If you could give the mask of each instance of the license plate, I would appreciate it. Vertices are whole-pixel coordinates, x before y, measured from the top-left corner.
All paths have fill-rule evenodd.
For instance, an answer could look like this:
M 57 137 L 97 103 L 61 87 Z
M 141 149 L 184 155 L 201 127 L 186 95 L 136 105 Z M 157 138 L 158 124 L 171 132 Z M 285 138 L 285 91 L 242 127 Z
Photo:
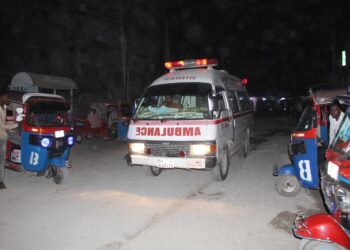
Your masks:
M 58 130 L 60 131 L 55 131 L 55 138 L 61 138 L 65 136 L 64 130 Z
M 157 164 L 158 167 L 161 168 L 173 168 L 175 167 L 175 163 L 171 160 L 159 160 L 159 162 Z
M 15 149 L 11 152 L 11 161 L 17 163 L 21 163 L 21 150 Z

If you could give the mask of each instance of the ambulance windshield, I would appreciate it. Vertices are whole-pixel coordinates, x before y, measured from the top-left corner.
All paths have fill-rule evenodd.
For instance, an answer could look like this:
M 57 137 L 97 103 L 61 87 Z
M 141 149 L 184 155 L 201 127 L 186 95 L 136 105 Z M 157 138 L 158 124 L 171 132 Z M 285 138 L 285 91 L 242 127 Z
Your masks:
M 153 120 L 162 119 L 175 119 L 179 120 L 198 119 L 209 119 L 208 96 L 212 90 L 211 85 L 206 83 L 177 83 L 175 84 L 170 84 L 158 85 L 149 87 L 140 102 L 133 118 L 136 119 L 149 119 Z

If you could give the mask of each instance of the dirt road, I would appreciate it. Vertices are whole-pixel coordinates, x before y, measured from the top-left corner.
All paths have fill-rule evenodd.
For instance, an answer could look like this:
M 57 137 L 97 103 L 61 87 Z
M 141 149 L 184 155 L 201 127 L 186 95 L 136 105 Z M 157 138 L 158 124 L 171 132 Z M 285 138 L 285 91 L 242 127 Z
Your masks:
M 295 211 L 304 210 L 309 214 L 323 210 L 323 205 L 318 191 L 302 190 L 298 196 L 291 198 L 283 197 L 276 193 L 272 173 L 273 164 L 288 163 L 287 145 L 293 125 L 287 117 L 277 118 L 270 117 L 266 119 L 256 118 L 256 133 L 252 139 L 251 152 L 247 159 L 232 158 L 228 178 L 223 182 L 214 182 L 208 172 L 201 171 L 167 170 L 157 177 L 150 177 L 145 175 L 142 168 L 128 166 L 123 158 L 126 153 L 126 142 L 90 141 L 74 147 L 71 156 L 73 168 L 70 169 L 70 179 L 66 185 L 57 185 L 50 179 L 7 170 L 5 179 L 8 189 L 0 191 L 0 249 L 34 249 L 38 250 L 57 249 L 111 250 L 116 249 L 209 249 L 267 249 L 296 249 L 299 241 L 293 237 L 291 227 Z

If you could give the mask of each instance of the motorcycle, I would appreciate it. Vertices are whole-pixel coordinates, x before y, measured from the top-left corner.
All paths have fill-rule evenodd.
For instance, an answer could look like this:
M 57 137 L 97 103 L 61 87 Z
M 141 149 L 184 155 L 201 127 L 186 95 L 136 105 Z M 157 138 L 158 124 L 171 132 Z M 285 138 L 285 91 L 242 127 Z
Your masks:
M 30 93 L 25 93 L 20 102 L 13 100 L 11 101 L 21 106 L 16 108 L 17 114 L 16 121 L 21 122 L 21 129 L 19 137 L 20 145 L 11 141 L 11 136 L 7 148 L 7 167 L 13 169 L 22 171 L 35 172 L 39 175 L 46 175 L 47 178 L 52 177 L 55 183 L 60 184 L 66 182 L 68 178 L 68 172 L 67 168 L 71 166 L 69 159 L 70 150 L 74 143 L 74 137 L 73 130 L 70 125 L 70 120 L 68 114 L 70 106 L 61 96 L 52 94 Z

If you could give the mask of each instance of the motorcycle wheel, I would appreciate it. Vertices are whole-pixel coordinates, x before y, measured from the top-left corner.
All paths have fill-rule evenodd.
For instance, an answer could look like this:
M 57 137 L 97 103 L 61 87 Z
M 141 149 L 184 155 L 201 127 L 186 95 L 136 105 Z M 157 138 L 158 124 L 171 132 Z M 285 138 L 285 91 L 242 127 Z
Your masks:
M 160 175 L 160 174 L 162 170 L 163 169 L 151 166 L 143 166 L 145 174 L 148 176 L 156 176 Z
M 324 242 L 315 240 L 302 239 L 299 245 L 298 250 L 345 250 L 347 249 L 340 246 L 333 243 Z
M 278 176 L 277 179 L 275 187 L 277 192 L 282 195 L 285 196 L 292 197 L 290 196 L 295 196 L 299 193 L 300 189 L 300 185 L 296 177 L 295 176 L 287 175 L 281 175 L 283 176 Z
M 53 173 L 53 181 L 57 184 L 63 184 L 67 182 L 69 176 L 68 173 L 68 169 L 66 167 L 60 168 L 62 167 L 52 167 Z
M 225 180 L 228 174 L 229 168 L 229 157 L 226 149 L 225 151 L 223 152 L 220 164 L 214 167 L 211 171 L 211 173 L 213 180 L 217 181 L 221 181 Z

